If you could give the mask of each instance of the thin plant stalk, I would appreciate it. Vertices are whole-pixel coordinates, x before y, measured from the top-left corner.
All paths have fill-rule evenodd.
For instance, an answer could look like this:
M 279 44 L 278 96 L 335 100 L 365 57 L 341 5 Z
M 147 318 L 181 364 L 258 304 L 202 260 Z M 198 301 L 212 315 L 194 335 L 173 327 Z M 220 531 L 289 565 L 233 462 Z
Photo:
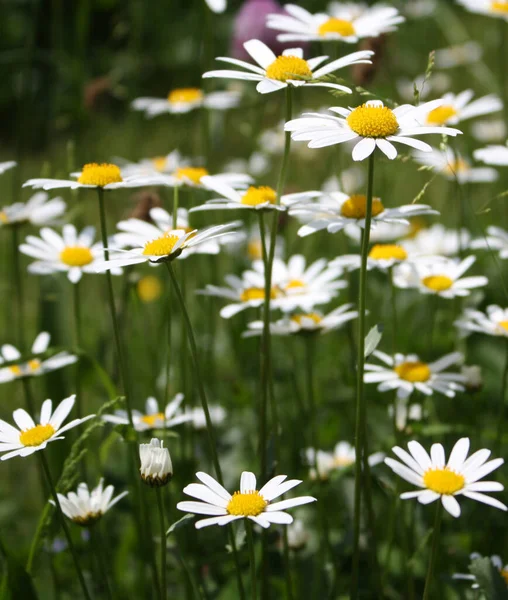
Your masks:
M 162 489 L 159 487 L 155 488 L 159 515 L 160 531 L 161 540 L 160 541 L 161 546 L 160 553 L 160 568 L 161 600 L 166 600 L 167 595 L 166 572 L 166 555 L 167 551 L 166 542 L 166 535 Z
M 17 322 L 17 334 L 19 347 L 22 353 L 25 351 L 24 318 L 24 308 L 25 302 L 23 280 L 21 266 L 19 247 L 19 226 L 15 224 L 12 227 L 12 239 L 13 269 L 13 274 L 16 298 L 17 302 L 16 312 Z
M 356 457 L 355 466 L 354 522 L 353 557 L 351 588 L 351 599 L 355 600 L 358 596 L 359 569 L 361 512 L 362 475 L 362 460 L 364 449 L 365 423 L 366 411 L 364 405 L 364 367 L 365 359 L 364 354 L 365 346 L 366 314 L 366 286 L 367 264 L 372 214 L 374 168 L 375 152 L 373 152 L 369 159 L 365 225 L 362 234 L 361 261 L 358 304 L 359 310 L 358 324 L 357 381 L 356 409 L 355 446 Z
M 93 525 L 89 530 L 90 535 L 94 548 L 94 553 L 98 563 L 99 574 L 104 585 L 105 593 L 106 597 L 110 600 L 112 599 L 112 595 L 110 585 L 109 585 L 107 564 L 105 558 L 107 554 L 104 550 L 104 542 L 100 531 L 101 523 L 99 522 Z
M 508 378 L 508 340 L 505 340 L 505 364 L 502 376 L 500 391 L 499 409 L 497 423 L 497 428 L 496 443 L 497 453 L 502 455 L 501 451 L 502 447 L 503 426 L 505 414 L 505 402 Z
M 257 600 L 257 576 L 256 571 L 255 552 L 253 534 L 253 528 L 251 523 L 249 520 L 245 520 L 246 529 L 247 533 L 247 538 L 249 554 L 250 569 L 251 579 L 251 594 L 252 600 Z
M 424 591 L 423 598 L 422 600 L 430 600 L 431 596 L 431 590 L 433 579 L 434 569 L 436 562 L 439 546 L 439 541 L 443 507 L 440 499 L 438 499 L 436 503 L 437 504 L 434 525 L 432 535 L 432 545 Z

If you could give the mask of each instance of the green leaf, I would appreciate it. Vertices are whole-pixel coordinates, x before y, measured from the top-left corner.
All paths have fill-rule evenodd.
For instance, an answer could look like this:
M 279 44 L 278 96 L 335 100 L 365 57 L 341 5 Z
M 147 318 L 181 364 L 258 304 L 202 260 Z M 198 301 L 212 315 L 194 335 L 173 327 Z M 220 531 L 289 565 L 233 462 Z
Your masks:
M 364 356 L 366 359 L 372 354 L 379 344 L 381 340 L 383 331 L 383 327 L 380 323 L 372 327 L 365 339 L 365 343 Z
M 195 515 L 190 514 L 186 514 L 180 519 L 172 524 L 169 528 L 166 533 L 166 535 L 169 535 L 178 529 L 186 525 L 189 521 L 195 517 Z
M 474 559 L 469 567 L 470 572 L 475 576 L 480 588 L 485 595 L 487 600 L 508 600 L 508 589 L 506 583 L 498 571 L 492 563 L 489 557 L 481 557 Z

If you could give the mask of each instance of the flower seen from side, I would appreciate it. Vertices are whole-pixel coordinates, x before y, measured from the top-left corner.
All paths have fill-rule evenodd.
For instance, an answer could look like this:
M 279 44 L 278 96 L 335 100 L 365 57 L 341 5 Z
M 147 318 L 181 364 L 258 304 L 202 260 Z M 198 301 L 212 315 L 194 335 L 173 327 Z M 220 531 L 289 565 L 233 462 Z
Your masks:
M 141 97 L 134 100 L 131 105 L 132 109 L 143 112 L 149 118 L 168 113 L 173 114 L 184 114 L 200 108 L 220 110 L 227 110 L 238 106 L 240 102 L 241 96 L 238 92 L 230 91 L 222 91 L 207 93 L 198 88 L 193 88 L 189 87 L 172 89 L 166 98 L 146 97 Z
M 143 482 L 151 487 L 161 487 L 169 483 L 173 475 L 173 468 L 169 450 L 163 446 L 164 442 L 156 438 L 152 438 L 149 444 L 140 444 L 139 448 L 140 464 L 141 462 L 140 471 L 141 477 Z
M 508 166 L 508 140 L 505 145 L 491 145 L 481 149 L 474 151 L 473 155 L 476 160 L 492 166 Z
M 185 396 L 179 392 L 168 404 L 162 412 L 157 401 L 154 397 L 150 397 L 146 400 L 144 412 L 134 409 L 132 412 L 132 418 L 135 429 L 139 432 L 157 429 L 168 429 L 185 422 L 192 420 L 190 416 L 181 412 L 180 407 Z M 120 425 L 128 425 L 130 422 L 126 410 L 118 410 L 112 415 L 104 415 L 103 418 L 107 422 Z
M 36 226 L 48 225 L 54 223 L 57 219 L 63 215 L 66 209 L 66 205 L 62 198 L 59 197 L 50 199 L 48 194 L 44 192 L 37 192 L 26 202 L 17 202 L 9 206 L 0 207 L 0 227 L 13 225 L 30 224 Z
M 461 317 L 454 323 L 457 328 L 464 333 L 475 332 L 498 337 L 508 337 L 508 308 L 502 308 L 497 305 L 489 305 L 485 313 L 481 311 L 473 309 L 466 309 Z
M 483 183 L 495 181 L 498 177 L 497 170 L 487 167 L 474 167 L 466 160 L 459 155 L 454 153 L 449 147 L 444 151 L 433 149 L 430 153 L 415 152 L 413 155 L 415 161 L 425 166 L 430 167 L 433 171 L 442 175 L 447 179 L 451 181 L 457 181 L 461 184 L 468 183 Z
M 308 448 L 305 454 L 307 463 L 311 465 L 310 474 L 310 478 L 314 480 L 316 479 L 327 480 L 334 471 L 339 471 L 347 469 L 354 465 L 356 460 L 355 448 L 349 442 L 341 441 L 336 444 L 332 452 L 317 450 L 313 448 Z M 368 461 L 370 466 L 374 466 L 384 461 L 385 454 L 381 452 L 377 452 L 369 456 Z
M 469 11 L 475 13 L 483 14 L 484 15 L 503 19 L 508 21 L 508 0 L 458 0 L 456 1 Z
M 442 104 L 434 108 L 430 107 L 422 114 L 422 122 L 429 126 L 443 126 L 456 125 L 472 118 L 491 114 L 502 110 L 503 106 L 502 102 L 499 97 L 493 94 L 474 100 L 472 100 L 475 93 L 471 90 L 466 90 L 456 95 L 449 92 L 442 97 Z

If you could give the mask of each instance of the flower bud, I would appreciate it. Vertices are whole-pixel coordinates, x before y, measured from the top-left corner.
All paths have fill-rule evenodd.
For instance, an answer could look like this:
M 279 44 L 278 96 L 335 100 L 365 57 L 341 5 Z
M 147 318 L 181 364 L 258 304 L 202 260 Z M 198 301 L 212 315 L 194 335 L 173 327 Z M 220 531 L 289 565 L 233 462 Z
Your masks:
M 163 447 L 163 441 L 153 438 L 149 444 L 140 444 L 139 451 L 141 464 L 140 471 L 143 482 L 152 487 L 160 487 L 166 485 L 171 480 L 173 473 L 172 463 L 168 449 Z

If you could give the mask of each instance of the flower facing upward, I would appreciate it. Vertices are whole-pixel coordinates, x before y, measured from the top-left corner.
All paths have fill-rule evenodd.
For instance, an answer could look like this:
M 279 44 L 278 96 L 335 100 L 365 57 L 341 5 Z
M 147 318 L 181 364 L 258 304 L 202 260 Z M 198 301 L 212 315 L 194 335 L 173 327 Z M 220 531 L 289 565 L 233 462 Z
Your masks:
M 493 336 L 508 337 L 508 308 L 504 309 L 496 305 L 491 305 L 486 308 L 486 313 L 472 309 L 465 309 L 464 313 L 454 324 L 464 333 L 475 332 L 482 333 Z
M 422 114 L 422 122 L 429 126 L 438 126 L 455 125 L 466 120 L 479 116 L 493 113 L 502 110 L 503 105 L 499 97 L 493 94 L 478 99 L 471 102 L 474 95 L 473 90 L 466 90 L 457 95 L 450 93 L 445 94 L 442 98 L 442 104 L 435 108 L 429 107 L 427 111 Z
M 66 209 L 66 205 L 62 198 L 57 197 L 49 200 L 49 195 L 44 192 L 37 192 L 26 203 L 18 202 L 11 205 L 0 208 L 0 226 L 18 225 L 27 223 L 37 226 L 47 225 L 52 223 L 64 214 Z
M 166 98 L 142 97 L 135 99 L 130 106 L 135 110 L 144 112 L 147 117 L 154 117 L 164 113 L 183 114 L 199 108 L 203 108 L 219 110 L 226 110 L 238 106 L 241 97 L 238 92 L 229 91 L 213 92 L 206 95 L 200 88 L 177 88 L 171 90 Z
M 31 416 L 24 409 L 18 409 L 13 412 L 13 418 L 19 429 L 0 419 L 0 452 L 6 452 L 0 457 L 2 461 L 17 456 L 26 457 L 37 451 L 42 450 L 52 441 L 63 439 L 62 433 L 81 424 L 95 416 L 91 415 L 80 419 L 74 419 L 62 427 L 63 423 L 74 406 L 76 396 L 73 395 L 61 401 L 53 413 L 52 408 L 52 403 L 50 399 L 44 401 L 41 408 L 39 423 L 35 423 Z
M 149 397 L 146 401 L 144 414 L 137 410 L 132 410 L 132 416 L 134 427 L 137 431 L 146 431 L 156 429 L 167 429 L 187 421 L 191 420 L 191 416 L 181 413 L 180 406 L 185 396 L 180 393 L 175 396 L 167 405 L 163 413 L 160 409 L 157 400 L 153 397 Z M 128 425 L 130 422 L 126 410 L 117 410 L 114 415 L 104 415 L 103 419 L 108 422 L 121 425 Z
M 304 496 L 272 503 L 272 501 L 301 483 L 299 480 L 286 480 L 287 476 L 281 474 L 268 481 L 258 492 L 254 473 L 248 472 L 243 472 L 240 480 L 240 490 L 231 495 L 226 489 L 210 476 L 202 472 L 197 472 L 196 477 L 203 483 L 199 484 L 192 483 L 184 488 L 184 493 L 201 501 L 184 501 L 177 504 L 179 510 L 195 514 L 214 515 L 210 518 L 197 521 L 195 525 L 197 529 L 212 525 L 218 525 L 222 526 L 236 520 L 246 518 L 250 520 L 264 528 L 268 528 L 272 524 L 289 524 L 293 522 L 293 517 L 285 512 L 286 509 L 316 501 L 314 497 Z
M 85 527 L 89 527 L 94 524 L 111 508 L 124 497 L 129 493 L 127 491 L 123 492 L 113 499 L 114 486 L 109 485 L 103 490 L 103 479 L 101 478 L 98 485 L 90 491 L 86 483 L 81 483 L 78 485 L 77 492 L 71 492 L 66 495 L 61 494 L 57 494 L 62 511 L 70 520 L 79 525 Z M 51 504 L 55 505 L 54 501 L 50 500 Z
M 171 479 L 173 475 L 173 468 L 168 448 L 163 448 L 163 441 L 156 438 L 152 438 L 150 444 L 140 444 L 139 448 L 140 462 L 140 471 L 143 482 L 152 487 L 160 487 L 166 485 Z
M 398 475 L 421 489 L 401 494 L 402 499 L 417 498 L 420 503 L 427 504 L 440 499 L 445 509 L 454 517 L 460 516 L 461 510 L 456 496 L 462 495 L 506 511 L 507 507 L 498 500 L 487 495 L 483 492 L 495 492 L 504 490 L 503 484 L 491 481 L 483 482 L 479 480 L 502 465 L 504 460 L 499 458 L 487 462 L 491 452 L 486 449 L 479 450 L 467 458 L 470 445 L 470 438 L 461 438 L 455 444 L 446 463 L 444 447 L 438 443 L 433 444 L 429 455 L 422 445 L 415 441 L 409 441 L 408 446 L 409 453 L 400 447 L 393 447 L 393 451 L 402 462 L 387 457 L 384 462 Z

